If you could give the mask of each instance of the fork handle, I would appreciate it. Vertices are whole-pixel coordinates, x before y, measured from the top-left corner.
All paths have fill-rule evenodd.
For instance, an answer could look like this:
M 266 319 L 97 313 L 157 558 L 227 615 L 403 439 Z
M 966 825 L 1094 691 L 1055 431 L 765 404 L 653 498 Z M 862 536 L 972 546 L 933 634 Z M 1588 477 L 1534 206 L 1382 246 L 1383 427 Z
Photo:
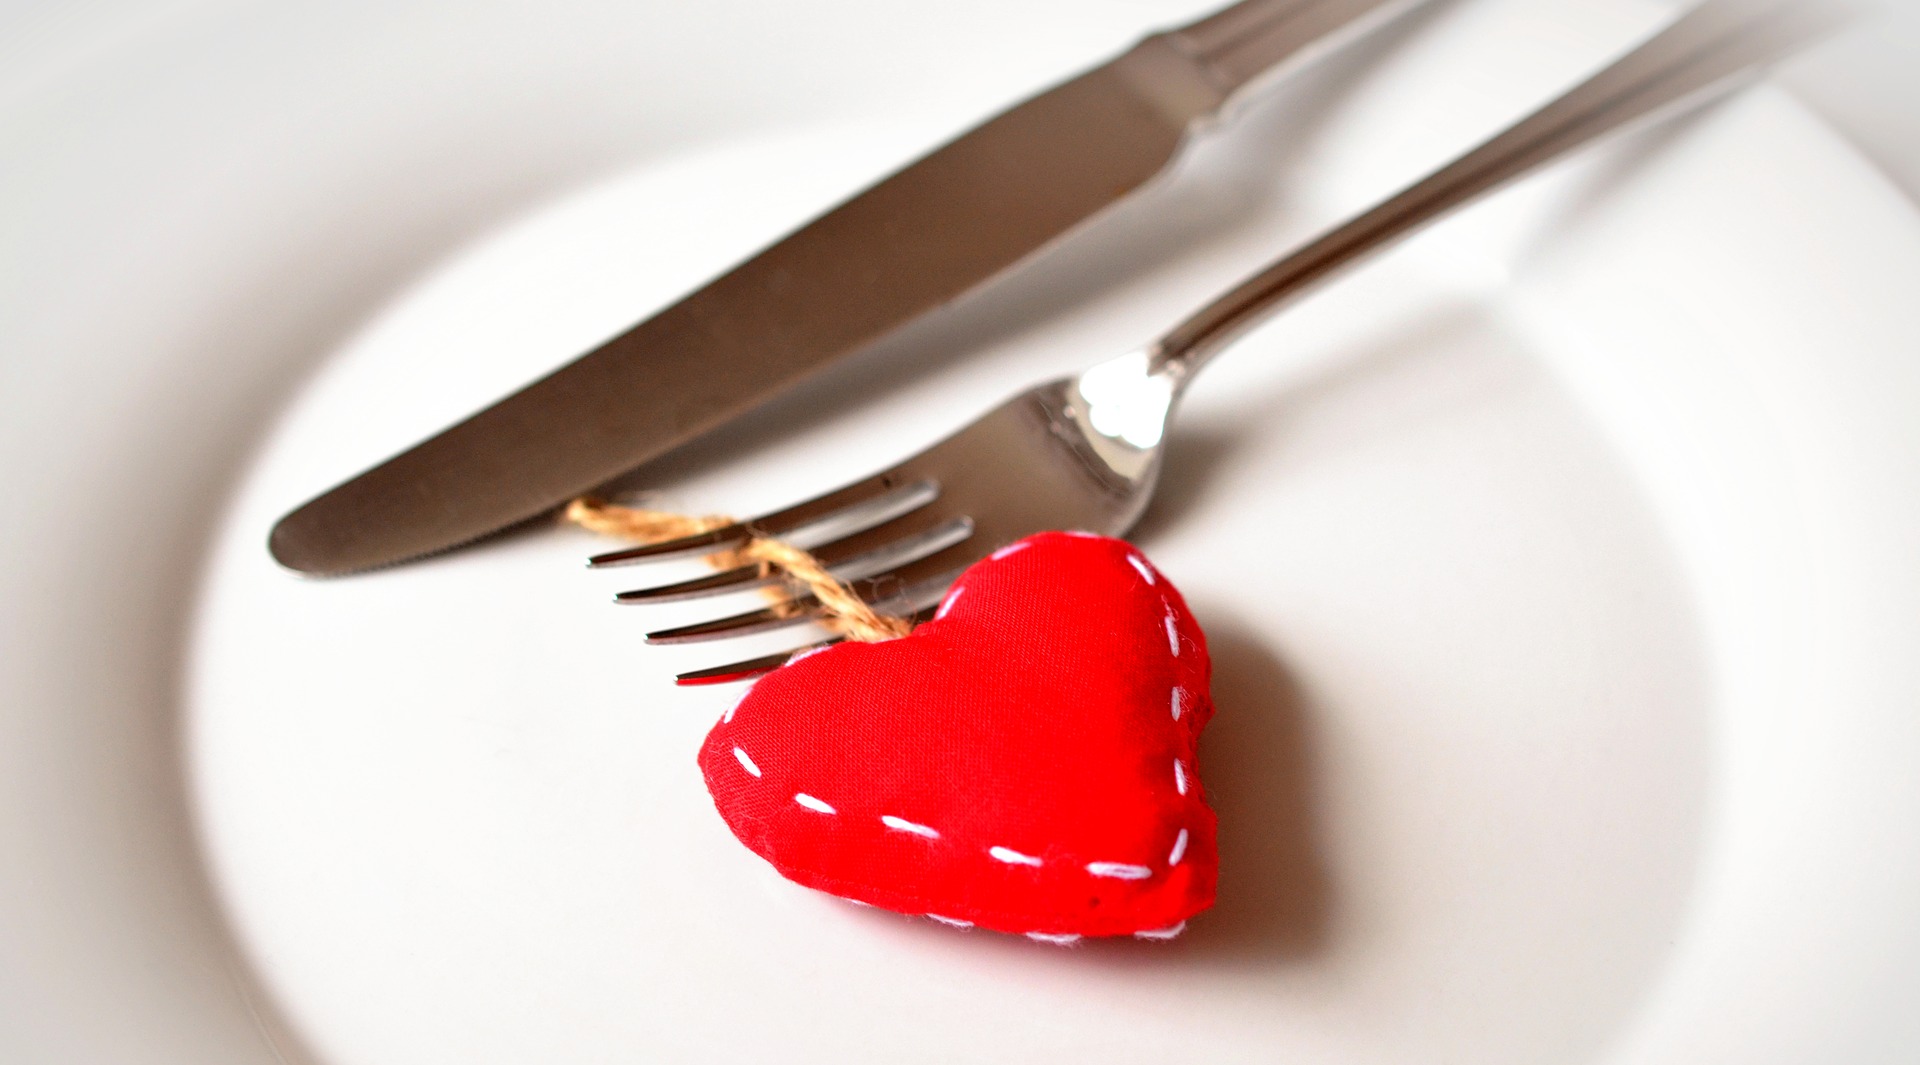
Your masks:
M 1779 58 L 1838 21 L 1838 9 L 1814 0 L 1708 0 L 1587 80 L 1444 167 L 1273 263 L 1182 322 L 1153 345 L 1152 366 L 1184 382 L 1219 350 L 1320 281 L 1485 194 L 1578 147 L 1662 107 L 1711 89 L 1728 87 L 1734 76 Z

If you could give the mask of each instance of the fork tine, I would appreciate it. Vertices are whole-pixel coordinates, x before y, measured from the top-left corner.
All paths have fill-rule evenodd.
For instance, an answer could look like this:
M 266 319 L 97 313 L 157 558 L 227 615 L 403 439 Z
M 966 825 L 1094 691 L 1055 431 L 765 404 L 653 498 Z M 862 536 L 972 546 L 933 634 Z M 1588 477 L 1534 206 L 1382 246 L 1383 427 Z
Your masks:
M 697 686 L 733 682 L 753 679 L 776 669 L 802 654 L 844 642 L 840 637 L 806 645 L 790 650 L 715 667 L 681 673 L 676 678 L 676 684 L 683 686 Z M 929 606 L 908 615 L 908 620 L 916 625 L 931 618 L 936 608 Z
M 763 656 L 726 665 L 677 674 L 676 684 L 683 686 L 696 686 L 748 680 L 765 674 L 784 665 L 794 657 L 810 649 L 829 646 L 840 641 L 834 640 L 809 645 L 789 651 Z
M 865 601 L 884 611 L 896 603 L 911 610 L 937 606 L 962 571 L 999 545 L 979 536 L 971 535 L 941 550 L 888 571 L 852 582 L 853 589 Z
M 597 554 L 588 559 L 588 568 L 603 568 L 640 562 L 661 560 L 692 554 L 709 554 L 744 545 L 751 537 L 751 530 L 743 523 L 735 523 L 715 529 L 683 537 Z
M 929 503 L 939 494 L 939 484 L 929 479 L 909 479 L 897 470 L 891 470 L 778 511 L 691 536 L 598 554 L 589 559 L 589 568 L 604 568 L 694 554 L 707 554 L 739 546 L 757 534 L 807 541 L 810 525 L 827 527 L 823 537 L 839 536 L 881 522 Z
M 615 594 L 614 601 L 621 604 L 665 603 L 722 594 L 764 586 L 779 578 L 773 575 L 763 574 L 760 565 L 742 566 L 697 578 L 664 585 L 622 591 Z
M 815 597 L 807 595 L 782 601 L 764 608 L 698 623 L 660 630 L 646 634 L 645 642 L 650 645 L 670 645 L 749 635 L 807 622 L 823 615 L 821 605 Z
M 965 566 L 978 559 L 981 549 L 972 535 L 934 553 L 889 571 L 851 582 L 854 592 L 878 609 L 884 604 L 899 601 L 918 609 L 918 600 L 931 593 L 936 599 Z M 664 645 L 699 642 L 752 634 L 803 623 L 822 617 L 825 609 L 813 595 L 802 595 L 753 611 L 648 633 L 645 638 L 647 644 Z
M 884 523 L 813 550 L 814 558 L 843 580 L 853 580 L 905 564 L 966 538 L 972 530 L 969 518 L 943 518 L 923 507 Z M 685 581 L 616 593 L 615 602 L 623 604 L 663 603 L 717 595 L 765 586 L 780 578 L 764 574 L 758 565 L 747 565 Z

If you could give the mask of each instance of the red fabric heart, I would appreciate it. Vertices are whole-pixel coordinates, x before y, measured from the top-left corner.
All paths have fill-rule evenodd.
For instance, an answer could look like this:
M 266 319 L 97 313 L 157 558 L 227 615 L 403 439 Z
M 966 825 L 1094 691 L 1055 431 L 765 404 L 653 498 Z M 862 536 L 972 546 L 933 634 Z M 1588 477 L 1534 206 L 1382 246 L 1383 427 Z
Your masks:
M 710 732 L 699 758 L 718 811 L 739 839 L 791 880 L 832 894 L 896 911 L 1063 942 L 1084 935 L 1170 936 L 1213 901 L 1217 876 L 1216 820 L 1205 801 L 1195 763 L 1197 738 L 1211 714 L 1209 660 L 1203 633 L 1173 586 L 1124 541 L 1073 533 L 1045 533 L 1020 542 L 967 569 L 934 619 L 900 640 L 843 644 L 805 656 L 763 678 Z

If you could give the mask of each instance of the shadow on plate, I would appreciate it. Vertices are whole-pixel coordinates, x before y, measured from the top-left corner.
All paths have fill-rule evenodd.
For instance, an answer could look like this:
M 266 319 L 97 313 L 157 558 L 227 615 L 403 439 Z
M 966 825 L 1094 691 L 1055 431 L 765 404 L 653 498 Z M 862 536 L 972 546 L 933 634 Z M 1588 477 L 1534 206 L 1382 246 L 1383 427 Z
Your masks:
M 1213 961 L 1306 959 L 1327 946 L 1335 895 L 1320 844 L 1315 795 L 1315 763 L 1310 704 L 1288 669 L 1261 637 L 1237 623 L 1217 624 L 1208 639 L 1214 666 L 1213 696 L 1216 712 L 1201 740 L 1200 777 L 1220 820 L 1221 879 L 1215 908 L 1195 919 L 1179 945 L 1189 957 Z
M 1152 549 L 1154 541 L 1170 533 L 1186 516 L 1198 512 L 1244 443 L 1258 434 L 1284 434 L 1291 419 L 1314 408 L 1364 390 L 1398 374 L 1420 372 L 1425 362 L 1457 371 L 1462 350 L 1476 350 L 1489 327 L 1486 311 L 1479 303 L 1463 302 L 1444 306 L 1367 331 L 1341 349 L 1320 357 L 1316 371 L 1283 387 L 1267 401 L 1226 421 L 1196 413 L 1175 421 L 1159 482 L 1148 510 L 1127 538 Z M 1427 393 L 1435 410 L 1473 398 L 1460 393 L 1480 386 L 1483 374 L 1451 373 Z M 1391 429 L 1402 429 L 1422 412 L 1404 412 Z

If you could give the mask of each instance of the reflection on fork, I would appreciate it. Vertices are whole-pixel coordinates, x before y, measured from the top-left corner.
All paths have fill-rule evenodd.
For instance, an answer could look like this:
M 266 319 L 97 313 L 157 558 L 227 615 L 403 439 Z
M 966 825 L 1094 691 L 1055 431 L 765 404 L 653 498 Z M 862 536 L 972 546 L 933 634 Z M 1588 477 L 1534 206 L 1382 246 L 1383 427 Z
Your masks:
M 804 546 L 866 601 L 887 614 L 917 618 L 931 610 L 964 568 L 1003 545 L 1044 530 L 1077 529 L 1118 536 L 1132 528 L 1152 496 L 1172 412 L 1199 369 L 1229 343 L 1315 285 L 1426 224 L 1609 132 L 1672 104 L 1697 99 L 1791 50 L 1837 22 L 1838 9 L 1808 0 L 1708 0 L 1590 78 L 1458 159 L 1284 257 L 1211 303 L 1144 348 L 1020 393 L 947 439 L 887 470 L 790 508 L 670 541 L 602 554 L 590 564 L 600 567 L 717 553 L 767 536 Z M 825 608 L 812 596 L 799 595 L 758 610 L 650 633 L 651 643 L 682 643 L 744 635 L 819 619 Z M 699 598 L 768 584 L 758 567 L 740 565 L 709 577 L 620 593 L 620 603 L 650 603 Z M 682 684 L 751 678 L 829 641 L 680 676 Z

